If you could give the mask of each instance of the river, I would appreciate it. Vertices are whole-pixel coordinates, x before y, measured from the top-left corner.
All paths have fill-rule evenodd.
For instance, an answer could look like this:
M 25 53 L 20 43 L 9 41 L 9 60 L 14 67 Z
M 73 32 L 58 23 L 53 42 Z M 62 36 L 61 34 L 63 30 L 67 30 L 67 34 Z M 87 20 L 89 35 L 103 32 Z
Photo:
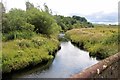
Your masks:
M 16 76 L 18 77 L 14 76 L 14 77 L 19 78 L 69 78 L 70 76 L 80 72 L 85 69 L 97 63 L 99 61 L 95 59 L 97 58 L 93 58 L 89 56 L 89 52 L 84 51 L 80 49 L 75 46 L 69 41 L 67 42 L 61 42 L 61 48 L 56 54 L 55 58 L 49 68 L 41 71 L 41 69 L 39 72 L 39 69 L 35 71 L 32 71 L 32 73 L 27 73 L 27 74 Z

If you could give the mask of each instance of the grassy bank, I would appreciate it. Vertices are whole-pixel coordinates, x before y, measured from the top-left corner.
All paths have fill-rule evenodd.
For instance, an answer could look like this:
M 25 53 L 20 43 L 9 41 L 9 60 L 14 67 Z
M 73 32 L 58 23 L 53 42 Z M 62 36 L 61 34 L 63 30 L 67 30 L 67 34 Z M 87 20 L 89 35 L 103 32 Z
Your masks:
M 52 59 L 53 59 L 53 57 L 54 51 L 58 49 L 59 45 L 59 41 L 57 39 L 53 38 L 49 38 L 42 35 L 37 35 L 35 36 L 30 39 L 17 39 L 5 42 L 2 43 L 2 48 L 3 46 L 2 53 L 2 67 L 3 73 L 5 73 L 17 70 L 22 69 L 26 67 L 31 65 L 33 66 L 38 64 L 41 63 L 48 61 Z
M 67 31 L 66 34 L 67 37 L 75 44 L 79 47 L 86 50 L 90 52 L 90 55 L 96 57 L 100 59 L 103 59 L 114 54 L 118 52 L 118 28 L 116 27 L 110 27 L 106 26 L 108 27 L 103 27 L 87 28 L 75 29 Z

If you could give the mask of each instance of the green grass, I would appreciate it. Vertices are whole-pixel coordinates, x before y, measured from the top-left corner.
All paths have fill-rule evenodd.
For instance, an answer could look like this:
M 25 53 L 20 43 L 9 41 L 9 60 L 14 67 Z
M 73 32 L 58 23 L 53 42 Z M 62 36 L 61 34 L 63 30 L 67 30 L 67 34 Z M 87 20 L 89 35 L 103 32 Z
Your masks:
M 103 27 L 87 28 L 75 29 L 67 31 L 66 34 L 66 35 L 72 42 L 76 44 L 80 47 L 82 42 L 83 45 L 81 46 L 86 50 L 90 52 L 90 55 L 96 57 L 100 59 L 103 59 L 114 54 L 118 52 L 118 28 L 116 27 L 110 27 L 106 26 L 108 27 Z
M 53 38 L 48 38 L 42 35 L 39 35 L 35 36 L 31 39 L 18 39 L 5 42 L 3 42 L 2 47 L 3 47 L 2 52 L 2 66 L 3 70 L 2 68 L 3 73 L 11 72 L 13 69 L 13 71 L 17 70 L 22 69 L 28 66 L 33 65 L 33 66 L 39 64 L 37 63 L 41 63 L 45 61 L 48 61 L 54 58 L 53 57 L 52 55 L 54 51 L 58 49 L 59 43 L 59 41 L 57 39 Z M 51 55 L 49 54 L 50 52 L 51 54 Z

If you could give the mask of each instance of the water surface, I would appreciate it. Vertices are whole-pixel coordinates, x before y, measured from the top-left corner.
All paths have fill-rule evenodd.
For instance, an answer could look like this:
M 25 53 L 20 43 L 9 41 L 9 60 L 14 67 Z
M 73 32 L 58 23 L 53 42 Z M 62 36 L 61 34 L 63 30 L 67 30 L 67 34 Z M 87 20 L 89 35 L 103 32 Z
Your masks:
M 61 49 L 58 51 L 54 60 L 50 67 L 47 69 L 42 71 L 42 72 L 38 70 L 29 74 L 23 75 L 18 77 L 23 78 L 68 78 L 72 75 L 80 72 L 86 68 L 90 67 L 92 65 L 97 63 L 98 62 L 95 58 L 91 58 L 89 55 L 89 52 L 84 51 L 76 47 L 69 41 L 67 42 L 61 42 Z

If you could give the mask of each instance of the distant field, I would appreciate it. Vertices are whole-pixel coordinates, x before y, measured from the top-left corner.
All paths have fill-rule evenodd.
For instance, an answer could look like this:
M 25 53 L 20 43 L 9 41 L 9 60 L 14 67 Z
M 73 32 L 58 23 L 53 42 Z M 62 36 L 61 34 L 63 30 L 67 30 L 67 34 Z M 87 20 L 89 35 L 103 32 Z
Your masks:
M 95 56 L 99 58 L 99 59 L 103 59 L 114 54 L 118 52 L 118 30 L 117 26 L 111 27 L 113 26 L 97 26 L 99 27 L 91 28 L 86 28 L 76 29 L 70 30 L 66 32 L 67 37 L 74 43 L 78 45 L 79 47 L 83 47 L 85 50 L 89 51 L 91 56 Z

